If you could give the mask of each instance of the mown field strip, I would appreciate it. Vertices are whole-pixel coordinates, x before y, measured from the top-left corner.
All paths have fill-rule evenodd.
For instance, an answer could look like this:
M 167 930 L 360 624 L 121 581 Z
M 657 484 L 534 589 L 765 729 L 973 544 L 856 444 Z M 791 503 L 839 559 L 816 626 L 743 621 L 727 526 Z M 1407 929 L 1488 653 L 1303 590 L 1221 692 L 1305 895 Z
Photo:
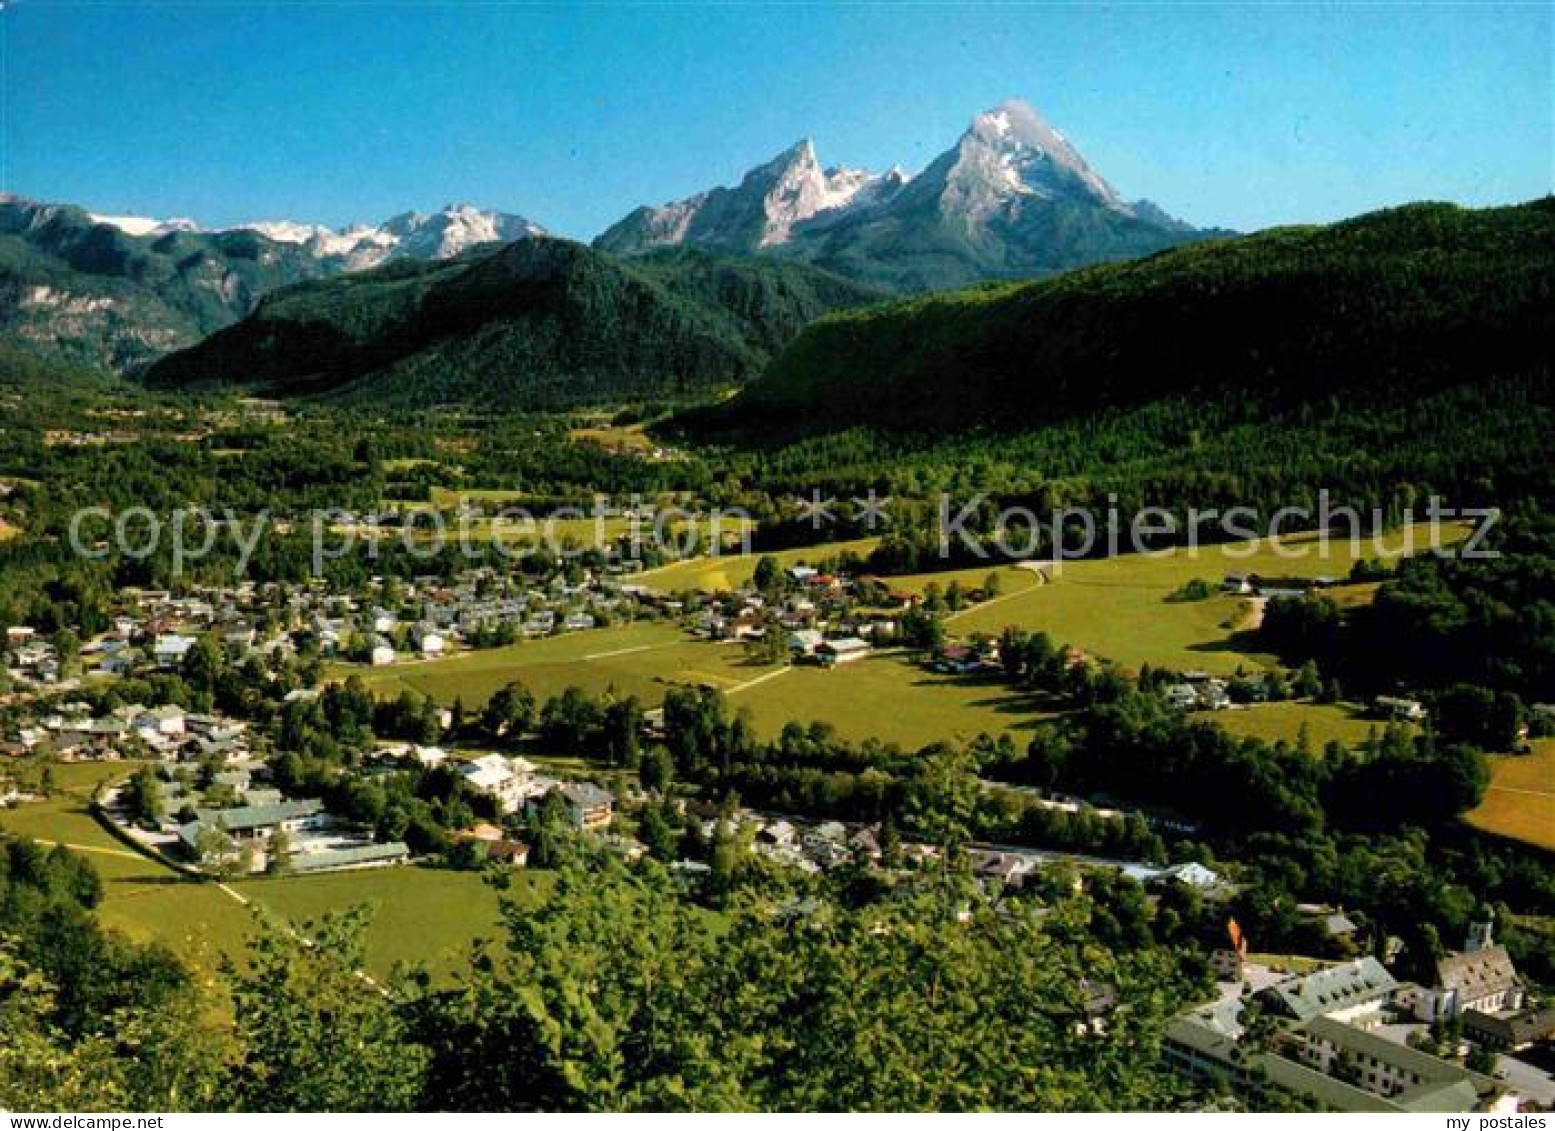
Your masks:
M 793 670 L 789 667 L 784 667 L 750 679 L 727 689 L 723 694 L 728 695 L 733 695 L 750 689 L 784 675 Z

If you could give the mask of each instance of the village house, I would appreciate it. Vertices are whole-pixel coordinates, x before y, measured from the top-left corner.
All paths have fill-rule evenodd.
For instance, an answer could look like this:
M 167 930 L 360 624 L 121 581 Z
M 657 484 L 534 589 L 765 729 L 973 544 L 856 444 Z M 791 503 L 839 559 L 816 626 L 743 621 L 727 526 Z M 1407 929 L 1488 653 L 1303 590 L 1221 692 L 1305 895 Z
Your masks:
M 613 819 L 614 798 L 609 792 L 592 783 L 566 782 L 559 786 L 562 795 L 567 804 L 570 819 L 574 827 L 584 830 L 593 830 L 609 826 Z
M 815 654 L 822 666 L 833 667 L 862 660 L 870 654 L 871 647 L 867 642 L 857 637 L 843 637 L 822 642 L 815 650 Z
M 183 708 L 176 705 L 166 705 L 142 711 L 134 720 L 135 730 L 144 738 L 181 736 L 187 733 L 186 714 Z
M 150 650 L 152 661 L 160 668 L 176 668 L 181 667 L 185 658 L 196 642 L 195 637 L 173 633 L 166 633 L 155 636 Z
M 471 843 L 477 846 L 483 858 L 488 861 L 506 864 L 513 867 L 523 867 L 527 865 L 530 849 L 523 842 L 509 836 L 502 828 L 484 821 L 452 834 L 451 839 L 457 843 Z

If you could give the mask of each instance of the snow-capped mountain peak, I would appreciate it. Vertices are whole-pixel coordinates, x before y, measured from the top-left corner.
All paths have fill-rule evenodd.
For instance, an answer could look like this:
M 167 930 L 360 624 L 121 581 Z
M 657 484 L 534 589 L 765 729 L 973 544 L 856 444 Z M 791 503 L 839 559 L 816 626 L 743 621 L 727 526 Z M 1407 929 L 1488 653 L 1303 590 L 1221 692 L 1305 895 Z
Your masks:
M 971 182 L 981 182 L 981 187 L 1004 193 L 1037 195 L 1041 197 L 1087 195 L 1110 208 L 1125 212 L 1129 209 L 1111 185 L 1095 172 L 1062 133 L 1050 126 L 1035 109 L 1020 99 L 1011 99 L 976 117 L 956 147 L 957 159 L 950 178 L 972 188 Z
M 747 175 L 741 187 L 761 191 L 762 228 L 757 247 L 769 247 L 789 242 L 795 226 L 820 214 L 847 207 L 861 191 L 878 178 L 868 171 L 838 167 L 822 170 L 812 141 L 804 139 L 770 162 Z
M 177 231 L 200 231 L 199 227 L 193 219 L 183 218 L 158 219 L 149 217 L 126 215 L 108 215 L 90 214 L 92 219 L 96 223 L 109 225 L 133 236 L 161 235 Z
M 362 270 L 396 258 L 446 259 L 481 243 L 504 242 L 546 234 L 545 229 L 521 216 L 479 209 L 469 204 L 451 204 L 433 213 L 405 212 L 377 225 L 354 225 L 336 230 L 323 225 L 288 221 L 251 221 L 216 229 L 204 229 L 190 219 L 158 220 L 149 217 L 91 214 L 94 222 L 113 226 L 132 236 L 162 235 L 170 231 L 254 232 L 275 242 L 300 246 L 316 258 L 334 261 L 341 270 Z
M 599 237 L 595 246 L 624 254 L 687 243 L 739 251 L 755 251 L 789 244 L 801 226 L 833 220 L 854 207 L 873 203 L 884 189 L 894 193 L 901 181 L 888 182 L 878 174 L 850 167 L 821 167 L 813 141 L 805 138 L 747 172 L 736 187 L 720 187 L 660 206 L 640 208 Z

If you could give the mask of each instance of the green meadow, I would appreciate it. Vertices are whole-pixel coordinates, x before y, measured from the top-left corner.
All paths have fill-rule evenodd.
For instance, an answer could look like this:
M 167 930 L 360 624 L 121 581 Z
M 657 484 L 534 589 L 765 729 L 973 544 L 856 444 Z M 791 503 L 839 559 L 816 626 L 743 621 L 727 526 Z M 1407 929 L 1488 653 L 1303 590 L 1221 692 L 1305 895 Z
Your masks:
M 610 690 L 656 705 L 671 685 L 711 685 L 726 691 L 773 670 L 768 666 L 751 661 L 742 645 L 695 640 L 674 624 L 644 621 L 526 641 L 508 647 L 462 653 L 442 659 L 375 668 L 358 665 L 335 665 L 330 674 L 337 679 L 356 673 L 379 695 L 392 696 L 408 688 L 450 705 L 457 696 L 469 707 L 479 706 L 502 685 L 517 679 L 543 700 L 573 685 L 597 695 Z
M 912 750 L 940 740 L 969 740 L 980 734 L 1020 736 L 1042 718 L 1051 717 L 1053 709 L 1041 696 L 1017 690 L 997 677 L 950 675 L 933 672 L 900 653 L 883 653 L 831 669 L 807 665 L 792 667 L 730 695 L 731 706 L 749 709 L 760 733 L 773 737 L 789 721 L 830 723 L 842 737 L 856 741 L 874 737 Z
M 253 904 L 294 925 L 355 905 L 366 905 L 372 916 L 367 939 L 368 970 L 383 977 L 399 962 L 424 962 L 436 974 L 458 969 L 473 942 L 498 933 L 499 896 L 478 874 L 410 866 L 321 875 L 247 880 L 224 886 L 187 877 L 125 845 L 101 826 L 88 810 L 98 783 L 130 774 L 134 763 L 55 764 L 56 793 L 47 800 L 0 811 L 0 831 L 65 846 L 89 859 L 103 880 L 104 896 L 98 912 L 105 925 L 141 942 L 162 942 L 197 968 L 210 970 L 223 958 L 241 958 L 253 929 Z M 545 898 L 550 876 L 537 872 L 515 873 L 510 895 L 519 906 Z
M 1534 740 L 1531 753 L 1522 755 L 1498 755 L 1491 759 L 1491 782 L 1480 805 L 1467 815 L 1468 823 L 1479 829 L 1555 852 L 1555 738 Z
M 1221 580 L 1229 573 L 1256 573 L 1266 577 L 1346 577 L 1356 559 L 1377 557 L 1390 558 L 1427 546 L 1425 523 L 1356 549 L 1346 540 L 1321 546 L 1312 534 L 1203 547 L 1190 551 L 1061 562 L 1045 582 L 1030 571 L 1010 568 L 999 570 L 1001 596 L 949 617 L 947 627 L 956 634 L 997 633 L 1009 625 L 1046 632 L 1055 642 L 1069 644 L 1133 670 L 1144 664 L 1225 674 L 1276 666 L 1276 658 L 1257 649 L 1250 631 L 1259 616 L 1258 601 L 1218 592 Z M 953 577 L 966 586 L 981 585 L 989 570 L 975 569 L 949 574 L 927 574 L 891 579 L 894 587 L 920 590 L 931 581 L 945 587 Z M 1175 601 L 1172 595 L 1193 579 L 1205 579 L 1217 589 L 1216 595 L 1201 601 Z M 1447 524 L 1442 531 L 1444 545 L 1463 540 L 1469 532 L 1465 524 Z
M 1308 701 L 1287 701 L 1276 703 L 1255 704 L 1199 717 L 1211 719 L 1233 735 L 1257 738 L 1271 743 L 1282 738 L 1294 742 L 1305 725 L 1313 754 L 1319 754 L 1331 740 L 1353 747 L 1357 746 L 1373 733 L 1380 734 L 1388 724 L 1356 704 L 1321 704 Z
M 850 553 L 863 558 L 878 545 L 879 538 L 864 538 L 855 540 L 823 543 L 801 548 L 773 551 L 768 554 L 728 554 L 720 556 L 691 558 L 638 574 L 631 580 L 662 592 L 697 590 L 709 592 L 729 592 L 749 583 L 761 557 L 770 556 L 784 566 L 813 565 Z

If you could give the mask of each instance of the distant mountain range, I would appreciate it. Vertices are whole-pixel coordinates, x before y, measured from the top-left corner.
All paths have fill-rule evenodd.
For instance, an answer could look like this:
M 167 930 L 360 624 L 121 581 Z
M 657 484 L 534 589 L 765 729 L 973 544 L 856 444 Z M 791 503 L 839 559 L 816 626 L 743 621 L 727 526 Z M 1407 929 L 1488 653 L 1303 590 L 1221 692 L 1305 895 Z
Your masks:
M 746 382 L 812 319 L 831 311 L 882 299 L 884 293 L 803 264 L 718 254 L 698 249 L 670 249 L 624 261 L 572 241 L 536 237 L 438 262 L 403 260 L 370 270 L 304 283 L 272 293 L 244 320 L 150 366 L 144 377 L 152 388 L 247 388 L 275 395 L 318 394 L 409 407 L 454 403 L 486 407 L 555 408 L 595 402 L 688 399 Z
M 688 429 L 759 441 L 864 427 L 941 435 L 956 430 L 1022 430 L 1092 412 L 1184 396 L 1206 401 L 1233 396 L 1266 405 L 1387 402 L 1498 378 L 1550 380 L 1549 342 L 1555 339 L 1555 197 L 1518 206 L 1473 211 L 1443 204 L 1409 205 L 1326 226 L 1287 228 L 1177 249 L 1140 260 L 1076 271 L 1054 279 L 950 292 L 828 316 L 812 325 L 753 383 L 731 400 L 687 417 Z
M 95 215 L 79 207 L 0 195 L 0 337 L 44 356 L 123 370 L 131 369 L 226 326 L 252 311 L 262 296 L 281 286 L 404 259 L 446 259 L 478 244 L 539 235 L 543 230 L 524 218 L 458 205 L 430 214 L 406 213 L 375 227 L 356 227 L 337 232 L 322 227 L 279 222 L 208 231 L 189 221 Z
M 849 168 L 822 168 L 812 142 L 802 142 L 748 173 L 736 188 L 716 188 L 668 205 L 638 208 L 599 237 L 594 246 L 616 254 L 633 254 L 668 246 L 697 246 L 794 258 L 904 293 L 942 289 L 993 279 L 1041 276 L 1100 262 L 1133 257 L 1226 232 L 1201 230 L 1171 217 L 1149 201 L 1127 202 L 1090 166 L 1070 142 L 1024 102 L 1012 100 L 976 117 L 955 145 L 912 178 L 896 168 L 880 175 Z
M 445 259 L 484 243 L 507 242 L 548 233 L 544 228 L 522 216 L 480 209 L 464 203 L 448 205 L 433 213 L 405 212 L 377 225 L 355 225 L 337 230 L 322 225 L 285 221 L 258 221 L 217 229 L 204 229 L 190 219 L 159 220 L 143 217 L 90 214 L 93 221 L 111 226 L 131 236 L 163 236 L 173 232 L 215 234 L 251 232 L 281 244 L 296 245 L 311 256 L 341 270 L 362 270 L 400 258 Z
M 1217 234 L 1175 220 L 1147 201 L 1126 202 L 1069 143 L 1025 103 L 1011 101 L 977 117 L 955 145 L 917 175 L 821 167 L 812 143 L 804 141 L 746 175 L 736 188 L 717 188 L 662 207 L 638 209 L 597 237 L 595 248 L 619 257 L 684 247 L 808 264 L 878 290 L 909 294 L 993 279 L 1036 277 L 1103 261 L 1132 257 Z M 479 246 L 544 236 L 545 228 L 523 217 L 459 204 L 430 213 L 407 212 L 380 223 L 336 229 L 282 219 L 208 230 L 193 221 L 95 213 L 76 206 L 0 195 L 0 340 L 54 359 L 130 372 L 236 322 L 276 288 L 401 262 L 448 260 Z

